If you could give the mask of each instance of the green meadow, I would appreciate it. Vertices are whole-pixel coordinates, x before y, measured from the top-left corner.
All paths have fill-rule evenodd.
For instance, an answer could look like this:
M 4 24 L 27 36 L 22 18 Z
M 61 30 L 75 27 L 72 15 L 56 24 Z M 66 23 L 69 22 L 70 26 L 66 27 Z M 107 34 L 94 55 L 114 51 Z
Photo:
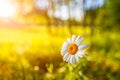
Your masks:
M 72 65 L 67 63 L 63 61 L 63 58 L 60 52 L 63 43 L 67 38 L 71 37 L 71 35 L 68 27 L 64 26 L 65 27 L 51 27 L 49 33 L 47 27 L 37 26 L 28 27 L 14 28 L 1 27 L 0 30 L 0 80 L 119 80 L 120 78 L 120 49 L 120 39 L 119 32 L 110 30 L 106 30 L 99 28 L 101 27 L 96 27 L 93 34 L 91 34 L 91 29 L 89 26 L 85 27 L 79 26 L 74 26 L 71 28 L 72 32 L 72 34 L 80 35 L 80 36 L 85 38 L 84 42 L 83 40 L 83 44 L 85 43 L 90 44 L 88 48 L 84 50 L 88 55 L 85 57 L 80 59 L 80 62 L 75 65 Z

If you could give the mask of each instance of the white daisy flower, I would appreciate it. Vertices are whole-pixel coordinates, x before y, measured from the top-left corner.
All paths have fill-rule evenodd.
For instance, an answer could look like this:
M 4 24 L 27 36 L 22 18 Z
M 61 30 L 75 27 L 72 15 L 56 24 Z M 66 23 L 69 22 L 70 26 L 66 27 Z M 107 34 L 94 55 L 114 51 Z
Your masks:
M 86 52 L 85 54 L 82 50 L 86 48 L 87 46 L 88 48 L 88 44 L 81 44 L 84 39 L 84 38 L 79 37 L 81 36 L 76 37 L 76 35 L 72 35 L 72 39 L 68 38 L 67 41 L 64 42 L 62 46 L 61 53 L 63 57 L 63 60 L 71 64 L 76 64 L 74 63 L 79 62 L 80 58 L 84 57 L 86 54 Z

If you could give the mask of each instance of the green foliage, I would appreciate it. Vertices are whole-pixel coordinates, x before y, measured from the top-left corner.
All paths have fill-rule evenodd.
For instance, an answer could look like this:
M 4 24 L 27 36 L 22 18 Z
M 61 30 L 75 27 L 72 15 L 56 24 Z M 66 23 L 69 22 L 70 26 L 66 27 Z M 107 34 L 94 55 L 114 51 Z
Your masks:
M 108 9 L 109 17 L 111 18 L 109 18 L 111 21 L 112 25 L 117 26 L 115 27 L 120 28 L 119 26 L 120 26 L 119 20 L 120 22 L 120 14 L 119 16 L 120 12 L 119 10 L 120 8 L 120 0 L 108 0 Z
M 47 63 L 46 65 L 47 69 L 49 73 L 52 73 L 53 71 L 53 64 L 48 65 Z

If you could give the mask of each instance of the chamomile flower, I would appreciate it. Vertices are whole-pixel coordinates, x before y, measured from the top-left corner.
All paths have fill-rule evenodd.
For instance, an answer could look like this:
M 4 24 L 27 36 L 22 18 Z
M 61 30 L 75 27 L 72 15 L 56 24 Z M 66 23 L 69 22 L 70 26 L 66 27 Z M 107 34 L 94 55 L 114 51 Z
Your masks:
M 75 63 L 80 61 L 80 57 L 81 58 L 83 57 L 87 54 L 81 50 L 86 49 L 84 48 L 88 47 L 88 44 L 81 44 L 84 39 L 84 38 L 79 37 L 81 36 L 72 35 L 72 39 L 68 38 L 67 41 L 64 42 L 62 46 L 61 53 L 63 57 L 63 60 L 71 64 L 75 64 Z

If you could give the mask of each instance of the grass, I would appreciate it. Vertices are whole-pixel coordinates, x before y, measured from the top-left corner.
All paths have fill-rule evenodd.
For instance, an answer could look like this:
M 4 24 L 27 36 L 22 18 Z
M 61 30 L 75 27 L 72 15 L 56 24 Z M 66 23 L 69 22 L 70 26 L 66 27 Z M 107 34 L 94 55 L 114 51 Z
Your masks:
M 0 29 L 0 80 L 59 80 L 88 80 L 118 80 L 120 77 L 119 78 L 120 72 L 120 64 L 119 66 L 120 58 L 120 48 L 119 50 L 120 39 L 119 32 L 103 31 L 95 27 L 95 31 L 93 35 L 91 35 L 91 31 L 89 27 L 85 27 L 85 28 L 78 26 L 80 27 L 72 27 L 72 30 L 73 34 L 80 35 L 83 37 L 85 37 L 85 41 L 82 43 L 87 43 L 89 44 L 89 48 L 85 50 L 88 54 L 88 55 L 85 59 L 81 59 L 80 63 L 79 63 L 75 66 L 70 65 L 64 62 L 63 63 L 62 57 L 60 54 L 61 45 L 66 39 L 67 38 L 71 36 L 67 27 L 52 27 L 50 32 L 47 31 L 49 30 L 45 27 L 38 27 L 33 26 L 33 27 L 12 28 L 2 27 Z

